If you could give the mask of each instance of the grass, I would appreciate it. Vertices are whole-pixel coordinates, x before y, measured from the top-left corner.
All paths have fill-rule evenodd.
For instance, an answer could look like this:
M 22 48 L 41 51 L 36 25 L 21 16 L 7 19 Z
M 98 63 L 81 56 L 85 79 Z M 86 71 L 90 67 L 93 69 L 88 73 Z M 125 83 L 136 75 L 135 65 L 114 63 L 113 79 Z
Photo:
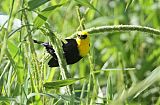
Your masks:
M 117 1 L 109 0 L 75 0 L 71 1 L 63 0 L 58 1 L 54 0 L 50 1 L 44 0 L 10 0 L 2 0 L 0 3 L 0 18 L 4 16 L 0 21 L 0 100 L 0 104 L 8 105 L 13 104 L 30 104 L 41 105 L 45 104 L 50 105 L 70 105 L 74 104 L 89 105 L 99 104 L 106 105 L 113 105 L 117 104 L 121 105 L 160 105 L 160 90 L 159 86 L 160 76 L 160 70 L 159 66 L 160 62 L 159 38 L 160 32 L 160 28 L 159 7 L 160 1 L 150 0 L 146 2 L 143 0 L 136 1 L 132 0 L 126 2 L 122 0 Z M 86 30 L 90 33 L 91 41 L 90 53 L 79 62 L 73 65 L 66 66 L 65 59 L 63 58 L 61 45 L 60 41 L 67 37 L 74 37 L 78 30 Z M 51 42 L 55 49 L 61 66 L 57 68 L 49 68 L 47 64 L 50 58 L 50 56 L 42 46 L 33 43 L 32 39 L 34 39 L 46 42 Z

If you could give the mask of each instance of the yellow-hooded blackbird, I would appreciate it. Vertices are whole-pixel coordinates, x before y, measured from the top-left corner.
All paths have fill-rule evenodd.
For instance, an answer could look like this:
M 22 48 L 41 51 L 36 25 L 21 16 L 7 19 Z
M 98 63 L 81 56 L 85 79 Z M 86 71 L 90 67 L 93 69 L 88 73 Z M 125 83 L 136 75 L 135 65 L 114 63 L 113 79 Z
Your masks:
M 73 64 L 77 62 L 85 56 L 86 56 L 89 51 L 90 44 L 88 43 L 90 42 L 89 38 L 89 34 L 85 31 L 80 31 L 79 33 L 78 31 L 77 38 L 75 39 L 64 39 L 68 42 L 66 43 L 64 43 L 62 42 L 63 53 L 65 58 L 66 58 L 67 65 Z M 57 67 L 59 66 L 58 61 L 58 59 L 55 53 L 55 51 L 51 45 L 48 44 L 50 43 L 39 42 L 41 41 L 34 40 L 34 43 L 37 43 L 43 45 L 46 49 L 49 54 L 51 54 L 52 58 L 50 59 L 48 63 L 49 67 Z

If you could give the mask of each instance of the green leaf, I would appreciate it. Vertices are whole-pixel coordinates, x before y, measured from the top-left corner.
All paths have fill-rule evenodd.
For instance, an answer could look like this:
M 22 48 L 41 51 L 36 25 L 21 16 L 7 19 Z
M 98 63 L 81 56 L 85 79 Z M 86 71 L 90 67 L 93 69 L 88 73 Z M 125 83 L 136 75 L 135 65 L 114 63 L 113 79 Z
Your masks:
M 33 10 L 44 4 L 49 1 L 51 0 L 31 0 L 28 2 L 29 10 Z
M 21 53 L 18 53 L 18 49 L 19 47 L 15 45 L 15 44 L 8 40 L 7 42 L 8 44 L 8 49 L 9 53 L 8 51 L 8 57 L 10 57 L 10 60 L 13 62 L 12 64 L 16 63 L 15 64 L 15 68 L 17 71 L 16 70 L 17 78 L 18 83 L 22 84 L 23 82 L 24 70 L 23 66 L 22 57 Z M 10 53 L 10 56 L 9 55 Z
M 43 86 L 47 88 L 51 88 L 49 89 L 53 88 L 56 88 L 65 86 L 73 84 L 77 81 L 82 79 L 84 78 L 72 78 L 64 80 L 59 80 L 51 82 L 46 82 Z
M 15 45 L 15 44 L 8 40 L 7 42 L 9 51 L 12 57 L 13 57 L 17 54 L 18 50 L 18 46 Z
M 63 5 L 64 4 L 58 4 L 60 5 L 56 5 L 48 7 L 41 11 L 35 19 L 34 21 L 34 25 L 38 27 L 41 27 L 46 21 L 51 14 L 52 14 L 53 10 L 54 10 L 59 7 Z
M 16 101 L 16 98 L 8 97 L 4 96 L 0 96 L 0 101 Z
M 100 11 L 99 11 L 91 4 L 90 3 L 88 0 L 75 0 L 78 4 L 89 7 L 90 8 L 96 11 L 101 15 L 102 15 Z
M 127 3 L 125 10 L 126 12 L 127 10 L 131 4 L 134 0 L 129 0 Z
M 60 99 L 60 98 L 65 101 L 72 101 L 77 102 L 75 103 L 80 103 L 79 98 L 74 96 L 74 94 L 72 95 L 66 95 L 51 93 L 53 94 L 47 93 L 29 93 L 31 94 L 27 95 L 27 99 L 29 99 L 38 95 L 52 97 L 50 98 Z M 76 99 L 72 100 L 72 98 L 70 97 L 74 97 Z

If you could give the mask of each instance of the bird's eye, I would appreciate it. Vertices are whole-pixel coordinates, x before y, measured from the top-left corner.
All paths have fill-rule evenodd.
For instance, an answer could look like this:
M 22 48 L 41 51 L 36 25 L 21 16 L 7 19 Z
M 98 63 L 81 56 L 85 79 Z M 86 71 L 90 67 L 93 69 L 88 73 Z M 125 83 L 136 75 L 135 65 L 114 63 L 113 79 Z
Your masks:
M 77 35 L 79 37 L 82 35 Z
M 87 38 L 87 35 L 82 35 L 82 38 L 85 39 Z
M 79 35 L 78 33 L 77 37 L 80 39 L 86 39 L 87 37 L 87 35 Z

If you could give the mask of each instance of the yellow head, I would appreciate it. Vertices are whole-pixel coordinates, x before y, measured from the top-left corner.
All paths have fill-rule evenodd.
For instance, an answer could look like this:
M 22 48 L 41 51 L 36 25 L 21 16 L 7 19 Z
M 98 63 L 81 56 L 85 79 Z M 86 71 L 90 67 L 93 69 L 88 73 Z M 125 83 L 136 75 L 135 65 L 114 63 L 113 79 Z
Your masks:
M 81 32 L 78 32 L 76 40 L 77 42 L 80 55 L 80 56 L 84 57 L 83 56 L 87 55 L 88 51 L 89 53 L 89 48 L 90 44 L 88 43 L 90 43 L 89 36 L 88 32 L 84 31 L 79 31 Z
M 85 31 L 80 31 L 79 33 L 78 31 L 77 37 L 78 39 L 83 40 L 88 40 L 89 38 L 89 34 Z

